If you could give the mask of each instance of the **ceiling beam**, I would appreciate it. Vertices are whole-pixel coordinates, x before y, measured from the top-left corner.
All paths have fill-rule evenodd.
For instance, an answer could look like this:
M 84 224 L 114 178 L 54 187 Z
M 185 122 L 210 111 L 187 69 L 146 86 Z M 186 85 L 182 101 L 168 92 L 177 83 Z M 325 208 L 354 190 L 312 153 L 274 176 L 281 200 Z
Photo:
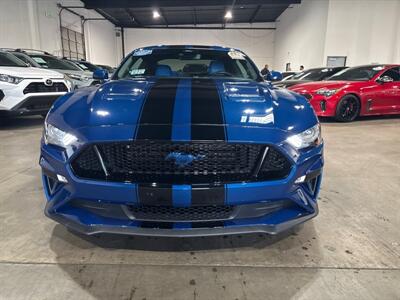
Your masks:
M 168 23 L 168 21 L 165 15 L 165 11 L 160 7 L 159 9 L 161 17 L 164 21 L 164 22 L 166 26 L 170 25 Z
M 164 7 L 171 7 L 194 6 L 229 6 L 232 4 L 232 0 L 188 0 L 184 1 L 178 0 L 149 0 L 145 1 L 141 0 L 112 0 L 114 1 L 106 0 L 81 0 L 84 4 L 85 8 L 89 9 L 104 8 L 141 8 Z M 270 4 L 281 5 L 300 4 L 302 0 L 238 0 L 236 5 L 268 5 Z
M 125 12 L 127 13 L 131 20 L 132 21 L 138 25 L 139 26 L 143 25 L 138 21 L 136 17 L 129 8 L 125 8 Z
M 182 26 L 174 25 L 164 26 L 166 25 L 161 26 L 157 25 L 153 26 L 134 26 L 131 24 L 127 24 L 121 23 L 121 27 L 125 28 L 142 29 L 170 29 L 187 30 L 191 29 L 202 30 L 276 30 L 276 28 L 274 27 L 250 27 L 246 26 L 240 27 L 229 27 L 229 23 L 227 27 L 215 26 Z
M 262 6 L 263 5 L 258 5 L 254 11 L 251 17 L 250 18 L 249 23 L 253 23 L 258 13 Z
M 104 11 L 104 10 L 97 8 L 96 11 L 111 22 L 116 26 L 119 26 L 119 21 L 111 15 Z

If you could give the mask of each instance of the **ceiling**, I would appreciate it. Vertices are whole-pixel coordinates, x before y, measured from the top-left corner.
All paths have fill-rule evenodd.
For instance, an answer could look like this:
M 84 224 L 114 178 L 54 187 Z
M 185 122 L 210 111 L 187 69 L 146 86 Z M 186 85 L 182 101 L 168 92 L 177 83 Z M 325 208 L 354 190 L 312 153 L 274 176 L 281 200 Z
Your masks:
M 184 25 L 188 25 L 195 26 L 205 24 L 217 24 L 223 27 L 227 24 L 242 23 L 250 23 L 273 22 L 292 4 L 299 4 L 302 0 L 161 0 L 155 1 L 149 0 L 145 1 L 141 0 L 82 0 L 86 9 L 94 9 L 99 13 L 118 27 L 135 28 L 161 27 L 163 28 Z M 224 19 L 224 15 L 228 10 L 232 11 L 233 18 L 229 20 Z M 161 15 L 159 18 L 153 18 L 153 11 L 156 11 Z

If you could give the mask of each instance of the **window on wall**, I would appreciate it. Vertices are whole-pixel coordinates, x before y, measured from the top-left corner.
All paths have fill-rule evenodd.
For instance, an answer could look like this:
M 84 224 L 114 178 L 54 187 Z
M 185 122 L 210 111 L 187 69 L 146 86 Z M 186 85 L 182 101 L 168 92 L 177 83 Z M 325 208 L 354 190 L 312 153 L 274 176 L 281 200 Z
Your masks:
M 86 57 L 84 47 L 84 36 L 83 34 L 65 27 L 61 27 L 62 41 L 63 56 L 70 59 L 86 59 Z

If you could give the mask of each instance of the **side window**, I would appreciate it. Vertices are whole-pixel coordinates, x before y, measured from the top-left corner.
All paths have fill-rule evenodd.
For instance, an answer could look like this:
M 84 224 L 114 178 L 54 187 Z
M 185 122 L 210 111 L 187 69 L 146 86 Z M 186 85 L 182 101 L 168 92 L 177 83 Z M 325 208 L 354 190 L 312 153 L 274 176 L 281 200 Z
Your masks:
M 400 81 L 400 68 L 398 67 L 394 67 L 396 68 L 392 68 L 384 72 L 380 77 L 387 76 L 393 79 L 393 81 Z
M 18 55 L 14 54 L 16 56 L 21 60 L 25 62 L 25 63 L 29 63 L 29 62 L 26 58 L 26 57 L 22 55 Z

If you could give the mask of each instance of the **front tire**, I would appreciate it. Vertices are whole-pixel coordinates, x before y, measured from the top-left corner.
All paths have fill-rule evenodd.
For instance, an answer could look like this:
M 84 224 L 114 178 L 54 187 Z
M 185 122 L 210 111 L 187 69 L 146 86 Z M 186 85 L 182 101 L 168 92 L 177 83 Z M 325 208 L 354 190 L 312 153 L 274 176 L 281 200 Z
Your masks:
M 359 100 L 356 96 L 352 95 L 345 95 L 339 102 L 336 108 L 335 120 L 339 122 L 351 122 L 355 120 L 359 115 L 361 107 L 360 101 Z

